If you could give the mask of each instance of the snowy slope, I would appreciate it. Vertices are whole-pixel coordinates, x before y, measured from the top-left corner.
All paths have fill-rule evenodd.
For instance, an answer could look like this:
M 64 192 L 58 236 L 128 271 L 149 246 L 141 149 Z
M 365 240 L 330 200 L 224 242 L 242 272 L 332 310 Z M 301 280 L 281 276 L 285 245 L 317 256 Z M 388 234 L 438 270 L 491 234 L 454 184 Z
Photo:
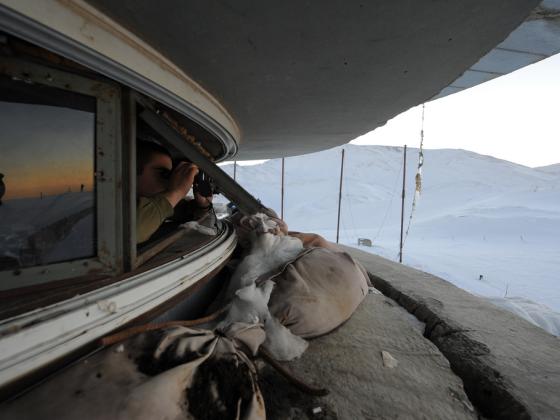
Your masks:
M 554 174 L 560 176 L 560 162 L 559 164 L 556 164 L 540 167 L 534 169 L 537 169 L 544 172 Z
M 10 258 L 22 266 L 29 266 L 39 264 L 45 264 L 95 255 L 94 240 L 95 221 L 94 217 L 95 201 L 93 193 L 89 192 L 69 192 L 58 195 L 46 196 L 42 198 L 28 198 L 5 200 L 0 208 L 0 267 L 2 267 L 2 259 Z M 66 220 L 66 227 L 60 224 Z
M 560 178 L 553 168 L 531 168 L 467 151 L 466 150 L 426 150 L 422 193 L 405 246 L 404 263 L 438 275 L 471 292 L 494 298 L 524 298 L 514 301 L 520 304 L 528 299 L 560 312 Z M 356 247 L 359 236 L 374 241 L 374 248 L 361 248 L 395 260 L 398 256 L 402 176 L 402 148 L 375 146 L 346 145 L 341 224 L 341 242 Z M 335 240 L 341 147 L 322 152 L 286 159 L 286 188 L 284 217 L 291 229 L 317 232 L 331 240 Z M 237 166 L 237 181 L 280 214 L 280 160 L 272 160 L 256 166 Z M 405 216 L 407 223 L 413 197 L 418 149 L 408 148 L 408 154 Z M 224 165 L 224 169 L 231 174 L 233 165 Z

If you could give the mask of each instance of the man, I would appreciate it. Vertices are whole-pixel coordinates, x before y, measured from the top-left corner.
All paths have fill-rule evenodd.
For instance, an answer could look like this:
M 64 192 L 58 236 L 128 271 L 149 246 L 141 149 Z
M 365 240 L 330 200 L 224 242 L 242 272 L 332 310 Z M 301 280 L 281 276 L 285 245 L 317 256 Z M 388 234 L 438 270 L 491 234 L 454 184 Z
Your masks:
M 0 173 L 0 205 L 2 205 L 2 200 L 1 200 L 5 193 L 6 189 L 3 179 L 4 178 L 4 174 Z
M 137 242 L 140 244 L 148 240 L 160 227 L 168 219 L 181 223 L 191 220 L 196 220 L 205 215 L 211 209 L 212 196 L 203 197 L 196 192 L 194 200 L 186 200 L 185 196 L 193 185 L 194 180 L 199 171 L 198 167 L 192 163 L 182 162 L 173 168 L 172 158 L 169 152 L 162 146 L 156 143 L 145 141 L 137 141 L 137 219 L 136 228 Z

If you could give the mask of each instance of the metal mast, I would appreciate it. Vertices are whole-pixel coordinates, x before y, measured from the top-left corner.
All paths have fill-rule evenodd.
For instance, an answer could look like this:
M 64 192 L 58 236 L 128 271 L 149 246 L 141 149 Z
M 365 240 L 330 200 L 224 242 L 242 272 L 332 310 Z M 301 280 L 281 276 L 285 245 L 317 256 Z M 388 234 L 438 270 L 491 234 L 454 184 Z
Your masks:
M 285 170 L 285 159 L 283 156 L 281 164 L 281 220 L 284 220 L 284 196 Z
M 339 189 L 338 211 L 337 226 L 336 239 L 336 243 L 339 243 L 339 231 L 340 223 L 341 205 L 341 201 L 342 185 L 343 179 L 344 159 L 345 151 L 346 150 L 342 149 L 341 160 L 340 180 Z
M 404 149 L 403 170 L 403 179 L 402 194 L 401 217 L 400 241 L 399 262 L 402 263 L 403 236 L 404 214 L 405 191 L 406 173 L 406 157 L 407 147 L 408 146 L 404 145 Z

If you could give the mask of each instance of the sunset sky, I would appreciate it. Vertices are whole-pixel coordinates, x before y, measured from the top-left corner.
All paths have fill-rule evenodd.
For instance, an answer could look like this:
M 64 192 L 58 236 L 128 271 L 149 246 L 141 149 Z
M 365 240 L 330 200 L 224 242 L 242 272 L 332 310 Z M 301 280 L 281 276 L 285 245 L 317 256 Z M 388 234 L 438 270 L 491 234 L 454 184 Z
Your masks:
M 2 200 L 16 198 L 37 197 L 41 194 L 48 195 L 60 194 L 69 191 L 79 191 L 82 183 L 86 190 L 91 191 L 93 187 L 95 114 L 71 109 L 50 106 L 0 102 L 0 126 L 2 130 L 0 141 L 1 148 L 0 159 L 0 173 L 4 174 L 4 182 L 6 186 L 6 193 Z

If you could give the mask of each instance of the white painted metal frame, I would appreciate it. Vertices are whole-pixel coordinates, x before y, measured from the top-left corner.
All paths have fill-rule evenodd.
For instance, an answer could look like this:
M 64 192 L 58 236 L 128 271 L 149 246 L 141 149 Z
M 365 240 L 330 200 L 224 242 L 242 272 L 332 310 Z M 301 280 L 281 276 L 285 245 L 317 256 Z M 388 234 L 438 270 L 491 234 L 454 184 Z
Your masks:
M 212 243 L 192 253 L 181 257 L 173 261 L 133 277 L 74 298 L 0 322 L 0 387 L 10 384 L 23 376 L 56 360 L 88 343 L 100 338 L 150 310 L 155 308 L 188 288 L 218 267 L 228 259 L 237 244 L 237 238 L 232 228 L 225 223 L 225 229 Z
M 2 64 L 4 73 L 31 85 L 38 84 L 87 95 L 96 99 L 95 140 L 95 173 L 97 243 L 95 256 L 78 260 L 0 272 L 0 290 L 29 286 L 56 280 L 84 275 L 92 272 L 112 274 L 122 271 L 122 182 L 120 91 L 118 86 L 86 78 L 22 60 L 3 57 Z

